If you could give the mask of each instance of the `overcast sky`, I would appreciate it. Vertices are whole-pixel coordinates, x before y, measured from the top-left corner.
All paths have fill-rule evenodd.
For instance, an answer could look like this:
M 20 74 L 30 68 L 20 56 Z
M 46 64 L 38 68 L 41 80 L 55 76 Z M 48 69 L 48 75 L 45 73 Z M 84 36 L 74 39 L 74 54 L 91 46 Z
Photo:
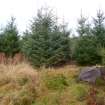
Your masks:
M 87 17 L 91 17 L 96 15 L 96 11 L 100 8 L 101 9 L 105 12 L 105 0 L 0 0 L 0 25 L 1 27 L 5 26 L 6 23 L 9 19 L 12 16 L 16 17 L 16 21 L 18 26 L 18 28 L 20 31 L 21 32 L 25 31 L 25 30 L 28 26 L 29 22 L 30 24 L 29 20 L 31 20 L 33 16 L 35 16 L 37 12 L 37 9 L 41 8 L 43 6 L 48 6 L 55 9 L 54 10 L 57 12 L 54 14 L 58 15 L 59 18 L 65 18 L 65 21 L 69 23 L 69 27 L 75 29 L 76 27 L 78 17 L 79 18 L 81 10 L 82 8 L 82 11 L 83 15 Z

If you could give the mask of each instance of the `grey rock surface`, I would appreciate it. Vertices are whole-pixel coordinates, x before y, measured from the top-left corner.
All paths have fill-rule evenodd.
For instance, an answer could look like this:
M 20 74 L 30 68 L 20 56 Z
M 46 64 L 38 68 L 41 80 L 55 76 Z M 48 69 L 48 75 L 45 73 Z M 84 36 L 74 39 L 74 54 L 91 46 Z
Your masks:
M 90 83 L 95 83 L 96 79 L 100 77 L 105 76 L 105 67 L 86 67 L 82 69 L 79 76 L 79 80 L 86 81 Z

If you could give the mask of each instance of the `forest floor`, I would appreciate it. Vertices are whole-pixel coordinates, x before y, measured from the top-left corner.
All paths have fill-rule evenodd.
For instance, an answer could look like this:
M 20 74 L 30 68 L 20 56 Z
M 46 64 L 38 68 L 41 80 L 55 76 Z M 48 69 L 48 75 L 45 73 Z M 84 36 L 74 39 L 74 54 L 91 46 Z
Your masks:
M 81 67 L 73 65 L 67 65 L 63 67 L 55 68 L 51 68 L 45 69 L 44 67 L 39 69 L 39 70 L 32 68 L 29 64 L 23 63 L 22 64 L 14 65 L 5 65 L 1 64 L 0 67 L 0 105 L 96 105 L 94 104 L 89 104 L 88 100 L 89 101 L 92 101 L 92 97 L 88 95 L 90 95 L 90 90 L 92 86 L 87 83 L 82 82 L 78 81 L 78 77 Z M 103 81 L 102 80 L 98 80 L 96 85 L 94 87 L 96 91 L 95 95 L 96 101 L 101 105 L 105 105 L 105 98 L 104 100 L 105 94 L 105 85 Z

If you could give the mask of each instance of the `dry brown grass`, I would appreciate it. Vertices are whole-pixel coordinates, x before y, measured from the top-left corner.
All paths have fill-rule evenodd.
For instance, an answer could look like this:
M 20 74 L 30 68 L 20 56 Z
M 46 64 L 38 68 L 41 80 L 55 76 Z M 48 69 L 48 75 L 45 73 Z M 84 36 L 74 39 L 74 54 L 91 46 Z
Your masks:
M 48 78 L 46 77 L 52 77 L 52 83 L 53 81 L 53 77 L 56 76 L 62 75 L 67 78 L 68 78 L 67 81 L 70 82 L 71 80 L 72 77 L 73 79 L 76 74 L 77 76 L 78 70 L 79 69 L 77 66 L 73 65 L 72 66 L 68 65 L 60 68 L 51 68 L 45 69 L 47 68 L 41 68 L 39 71 L 32 68 L 29 64 L 23 63 L 16 65 L 7 65 L 1 64 L 0 67 L 0 105 L 41 105 L 45 103 L 47 105 L 64 105 L 70 103 L 72 100 L 69 98 L 73 97 L 71 93 L 70 95 L 70 91 L 69 88 L 66 88 L 65 91 L 60 94 L 60 92 L 57 88 L 57 91 L 53 91 L 47 88 L 46 83 L 46 82 Z M 35 100 L 36 100 L 36 103 L 32 104 Z M 60 81 L 62 82 L 62 77 Z M 58 86 L 61 84 L 57 85 Z M 59 77 L 58 78 L 59 80 Z M 70 78 L 70 81 L 69 80 Z M 58 82 L 59 84 L 59 81 Z
M 55 68 L 40 68 L 39 70 L 35 69 L 33 69 L 30 65 L 25 63 L 20 63 L 22 64 L 14 65 L 5 65 L 1 64 L 0 67 L 0 105 L 87 105 L 86 103 L 87 101 L 86 96 L 88 95 L 88 91 L 90 87 L 90 85 L 86 83 L 80 82 L 77 81 L 78 76 L 80 67 L 73 65 L 67 65 L 63 67 Z M 98 97 L 104 97 L 105 95 L 105 86 L 101 87 L 98 87 L 98 92 L 99 90 Z M 49 87 L 50 85 L 50 89 Z
M 12 65 L 5 65 L 1 64 L 0 67 L 0 81 L 3 82 L 2 78 L 3 79 L 8 81 L 12 81 L 11 82 L 16 80 L 17 79 L 26 77 L 27 78 L 31 80 L 33 80 L 33 82 L 36 82 L 36 79 L 38 79 L 38 75 L 37 71 L 35 71 L 32 67 L 27 64 L 26 64 L 22 63 L 24 64 Z
M 36 70 L 33 70 L 33 68 L 27 64 L 21 63 L 23 64 L 13 65 L 5 65 L 1 64 L 0 67 L 0 105 L 31 105 L 32 101 L 36 99 L 34 99 L 36 96 L 36 89 L 38 85 L 38 74 Z M 28 100 L 28 104 L 27 102 Z

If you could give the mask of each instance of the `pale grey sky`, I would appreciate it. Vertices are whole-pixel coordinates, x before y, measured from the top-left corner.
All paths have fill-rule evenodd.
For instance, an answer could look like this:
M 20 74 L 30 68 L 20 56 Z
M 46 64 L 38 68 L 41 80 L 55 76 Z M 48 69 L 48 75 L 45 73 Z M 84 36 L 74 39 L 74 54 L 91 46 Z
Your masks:
M 54 14 L 57 14 L 59 18 L 65 18 L 65 21 L 69 23 L 69 27 L 75 29 L 76 27 L 78 17 L 79 19 L 81 9 L 84 16 L 89 17 L 94 16 L 96 15 L 96 11 L 100 8 L 105 12 L 105 0 L 0 0 L 0 25 L 1 27 L 5 26 L 6 23 L 9 19 L 12 16 L 16 17 L 16 21 L 18 26 L 18 28 L 20 31 L 21 32 L 25 31 L 25 30 L 30 22 L 28 21 L 32 19 L 32 17 L 36 15 L 37 9 L 41 8 L 43 6 L 48 6 L 55 9 L 54 10 L 57 12 Z

